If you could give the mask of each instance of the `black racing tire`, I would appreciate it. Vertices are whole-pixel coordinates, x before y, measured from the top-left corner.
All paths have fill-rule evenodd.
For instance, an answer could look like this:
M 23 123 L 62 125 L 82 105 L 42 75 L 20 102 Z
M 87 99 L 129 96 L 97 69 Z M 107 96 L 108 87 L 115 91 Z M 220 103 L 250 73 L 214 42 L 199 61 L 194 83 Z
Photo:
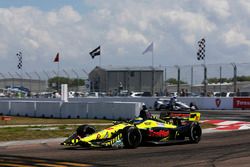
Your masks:
M 142 135 L 139 129 L 134 126 L 128 126 L 123 129 L 123 143 L 125 148 L 135 148 L 139 146 L 141 144 L 142 140 Z
M 191 143 L 199 143 L 200 139 L 201 141 L 202 130 L 198 122 L 192 122 L 190 126 L 190 131 L 189 136 L 190 134 L 189 138 Z
M 96 132 L 96 129 L 92 126 L 86 125 L 82 125 L 78 127 L 76 131 L 77 135 L 79 135 L 81 137 L 85 137 Z

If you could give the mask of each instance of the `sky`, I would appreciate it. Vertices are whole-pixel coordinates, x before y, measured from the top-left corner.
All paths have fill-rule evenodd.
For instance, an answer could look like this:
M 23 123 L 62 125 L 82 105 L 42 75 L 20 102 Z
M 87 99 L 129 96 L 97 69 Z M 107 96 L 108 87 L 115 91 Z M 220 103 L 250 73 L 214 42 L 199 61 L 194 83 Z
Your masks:
M 59 68 L 67 70 L 74 69 L 79 70 L 83 69 L 89 73 L 96 66 L 112 66 L 116 67 L 127 66 L 152 66 L 152 53 L 141 54 L 153 41 L 154 45 L 153 51 L 154 66 L 160 66 L 191 65 L 204 63 L 202 61 L 198 61 L 196 57 L 198 46 L 197 42 L 202 38 L 206 38 L 206 64 L 217 64 L 244 63 L 249 62 L 250 44 L 250 0 L 211 0 L 207 1 L 203 0 L 140 0 L 136 1 L 132 0 L 26 0 L 0 0 L 0 69 L 2 73 L 6 73 L 10 72 L 14 73 L 19 71 L 17 67 L 18 61 L 16 54 L 21 50 L 23 59 L 23 72 L 29 72 L 54 71 L 58 69 L 58 63 L 53 62 L 58 51 L 60 55 Z M 93 59 L 88 53 L 101 44 L 101 56 Z

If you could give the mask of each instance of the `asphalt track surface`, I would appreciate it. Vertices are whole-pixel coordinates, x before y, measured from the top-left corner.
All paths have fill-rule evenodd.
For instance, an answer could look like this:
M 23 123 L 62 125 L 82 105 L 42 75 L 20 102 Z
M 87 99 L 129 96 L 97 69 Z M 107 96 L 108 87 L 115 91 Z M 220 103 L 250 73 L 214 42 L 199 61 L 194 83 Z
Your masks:
M 235 166 L 248 167 L 250 163 L 250 130 L 243 130 L 241 131 L 221 132 L 217 133 L 203 134 L 202 139 L 199 144 L 179 143 L 175 143 L 159 146 L 151 145 L 138 147 L 137 149 L 87 149 L 79 147 L 68 147 L 62 146 L 57 142 L 53 142 L 42 144 L 23 145 L 15 146 L 0 147 L 0 166 L 63 166 L 114 166 L 118 167 L 123 166 L 135 166 L 139 167 L 146 166 L 173 166 L 177 167 L 186 166 L 193 166 L 197 167 L 202 166 L 210 166 L 214 167 L 221 166 Z M 233 116 L 231 114 L 227 115 L 229 119 L 235 116 L 240 118 L 249 115 L 243 111 Z M 221 117 L 220 116 L 212 116 L 216 118 Z M 221 115 L 225 118 L 225 113 Z
M 139 167 L 146 166 L 193 166 L 197 167 L 202 166 L 236 166 L 247 167 L 250 163 L 250 131 L 243 131 L 225 132 L 209 134 L 204 134 L 200 144 L 194 144 L 182 143 L 157 146 L 152 145 L 139 147 L 136 149 L 86 149 L 78 147 L 66 147 L 58 145 L 58 143 L 52 143 L 32 145 L 4 147 L 0 149 L 0 166 L 19 166 L 78 166 L 135 166 Z

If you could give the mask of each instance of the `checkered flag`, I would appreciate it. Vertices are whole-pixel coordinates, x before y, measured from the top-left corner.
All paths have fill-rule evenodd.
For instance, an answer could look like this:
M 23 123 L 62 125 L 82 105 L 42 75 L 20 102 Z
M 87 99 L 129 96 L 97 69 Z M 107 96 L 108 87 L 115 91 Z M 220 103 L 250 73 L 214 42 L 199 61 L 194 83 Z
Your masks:
M 22 69 L 22 52 L 18 52 L 16 55 L 18 59 L 18 63 L 17 67 L 18 69 Z
M 198 40 L 198 45 L 199 47 L 197 53 L 197 60 L 204 60 L 205 58 L 205 40 L 203 37 L 199 42 Z

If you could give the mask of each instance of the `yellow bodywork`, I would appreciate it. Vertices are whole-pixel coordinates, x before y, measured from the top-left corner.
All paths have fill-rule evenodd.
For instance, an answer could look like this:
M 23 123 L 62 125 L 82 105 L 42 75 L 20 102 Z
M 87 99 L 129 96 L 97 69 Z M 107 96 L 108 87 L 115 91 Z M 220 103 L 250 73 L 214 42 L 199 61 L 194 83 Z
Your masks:
M 169 128 L 172 129 L 177 128 L 177 126 L 172 124 L 168 122 L 160 122 L 153 120 L 147 120 L 135 126 L 140 129 L 145 129 L 159 127 Z
M 119 130 L 123 129 L 130 124 L 126 123 L 120 123 L 122 124 L 118 124 L 105 129 L 101 131 L 97 132 L 85 137 L 80 139 L 83 142 L 87 142 L 95 140 L 104 139 L 109 139 L 113 137 L 112 135 L 116 133 Z
M 170 121 L 171 119 L 167 121 L 162 120 L 157 118 L 153 118 L 151 119 L 145 120 L 140 123 L 137 124 L 132 121 L 128 122 L 124 122 L 116 124 L 115 125 L 89 135 L 81 138 L 80 136 L 74 137 L 70 139 L 67 139 L 70 141 L 70 145 L 76 145 L 82 143 L 84 143 L 94 147 L 103 146 L 109 146 L 116 142 L 122 138 L 122 135 L 123 129 L 129 126 L 136 126 L 138 129 L 145 130 L 153 128 L 158 128 L 160 127 L 170 129 L 177 129 L 179 125 L 175 125 Z M 183 118 L 181 119 L 193 122 L 199 122 L 200 118 L 200 113 L 198 112 L 191 112 L 189 116 L 190 117 Z M 64 142 L 64 145 L 67 145 L 67 142 Z M 166 116 L 166 120 L 169 118 L 167 117 Z
M 200 121 L 200 116 L 202 115 L 198 112 L 191 112 L 189 117 L 189 121 L 198 122 Z

